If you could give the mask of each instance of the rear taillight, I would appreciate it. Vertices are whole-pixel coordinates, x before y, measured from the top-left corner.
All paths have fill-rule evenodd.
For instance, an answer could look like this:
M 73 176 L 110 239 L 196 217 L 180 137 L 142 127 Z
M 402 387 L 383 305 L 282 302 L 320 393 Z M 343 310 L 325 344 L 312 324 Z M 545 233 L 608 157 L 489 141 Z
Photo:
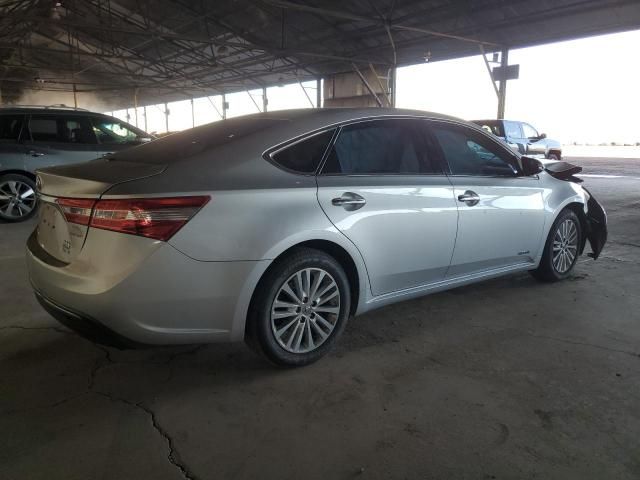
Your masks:
M 91 199 L 60 198 L 56 200 L 66 218 L 67 222 L 82 225 L 89 225 L 92 210 L 95 200 Z
M 86 199 L 59 199 L 58 203 L 63 210 L 68 222 L 81 224 L 96 228 L 141 236 L 166 241 L 185 225 L 192 216 L 209 201 L 210 197 L 206 196 L 191 196 L 185 197 L 130 199 L 90 200 Z

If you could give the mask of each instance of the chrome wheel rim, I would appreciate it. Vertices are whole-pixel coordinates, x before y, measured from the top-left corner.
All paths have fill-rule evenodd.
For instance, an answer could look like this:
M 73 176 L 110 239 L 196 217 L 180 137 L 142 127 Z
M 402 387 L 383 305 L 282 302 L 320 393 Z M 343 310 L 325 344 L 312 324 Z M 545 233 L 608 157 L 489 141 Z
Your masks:
M 291 275 L 281 286 L 276 295 L 271 308 L 271 326 L 275 339 L 282 348 L 291 353 L 307 353 L 315 350 L 325 343 L 335 328 L 339 317 L 341 301 L 339 288 L 334 278 L 325 270 L 318 268 L 305 268 Z
M 568 272 L 572 267 L 577 255 L 578 245 L 578 231 L 577 226 L 574 221 L 570 219 L 565 219 L 558 227 L 554 236 L 553 243 L 553 266 L 556 271 L 561 274 Z
M 0 213 L 6 218 L 10 218 L 15 219 L 27 216 L 33 211 L 37 200 L 35 192 L 31 186 L 18 180 L 8 180 L 0 183 Z

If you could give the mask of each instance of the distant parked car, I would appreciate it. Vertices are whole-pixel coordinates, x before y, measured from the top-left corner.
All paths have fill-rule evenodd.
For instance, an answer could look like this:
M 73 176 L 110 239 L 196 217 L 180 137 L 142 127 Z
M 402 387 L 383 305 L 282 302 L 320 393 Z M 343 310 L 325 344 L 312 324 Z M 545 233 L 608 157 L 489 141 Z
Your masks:
M 11 106 L 0 108 L 0 220 L 12 222 L 24 221 L 35 213 L 37 200 L 35 193 L 35 169 L 59 165 L 66 165 L 88 161 L 151 140 L 152 136 L 139 129 L 113 117 L 80 109 L 65 107 L 40 107 Z
M 542 162 L 520 155 L 477 126 L 438 114 L 394 109 L 337 109 L 279 111 L 224 120 L 181 132 L 106 158 L 79 165 L 38 169 L 38 192 L 42 201 L 40 222 L 26 244 L 29 277 L 40 303 L 58 320 L 88 337 L 104 343 L 182 344 L 245 340 L 277 364 L 304 365 L 323 356 L 344 329 L 347 318 L 388 304 L 514 272 L 530 270 L 537 279 L 553 282 L 568 277 L 588 241 L 596 259 L 607 239 L 606 212 L 574 176 L 581 168 L 561 162 Z
M 547 138 L 546 133 L 539 133 L 534 127 L 527 123 L 518 121 L 506 120 L 473 120 L 472 122 L 477 124 L 487 131 L 492 133 L 506 142 L 510 146 L 521 154 L 534 157 L 542 157 L 554 160 L 560 160 L 562 155 L 561 142 Z

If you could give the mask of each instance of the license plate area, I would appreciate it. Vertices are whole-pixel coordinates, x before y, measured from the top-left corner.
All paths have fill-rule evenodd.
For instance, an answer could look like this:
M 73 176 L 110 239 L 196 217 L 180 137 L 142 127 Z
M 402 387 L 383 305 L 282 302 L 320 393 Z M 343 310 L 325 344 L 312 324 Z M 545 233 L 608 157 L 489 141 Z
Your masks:
M 37 229 L 37 237 L 39 245 L 49 254 L 55 258 L 65 263 L 70 263 L 75 253 L 76 254 L 69 230 L 69 225 L 57 205 L 43 201 L 40 206 L 39 213 L 39 221 Z

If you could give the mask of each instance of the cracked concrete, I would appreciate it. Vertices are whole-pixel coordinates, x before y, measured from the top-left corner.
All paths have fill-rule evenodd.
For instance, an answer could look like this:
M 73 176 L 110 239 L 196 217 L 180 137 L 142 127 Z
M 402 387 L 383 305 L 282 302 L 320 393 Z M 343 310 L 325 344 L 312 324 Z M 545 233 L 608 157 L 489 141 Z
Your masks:
M 636 209 L 640 180 L 588 178 L 586 183 L 609 211 L 611 241 L 600 260 L 582 259 L 571 281 L 551 285 L 539 284 L 524 273 L 392 306 L 352 320 L 334 354 L 319 363 L 300 370 L 274 369 L 241 345 L 186 346 L 122 351 L 90 344 L 58 324 L 45 313 L 32 296 L 20 252 L 33 224 L 0 226 L 0 478 L 11 480 L 241 479 L 414 478 L 523 478 L 568 479 L 601 478 L 632 479 L 640 478 L 640 383 L 640 297 L 638 287 L 640 276 L 640 212 Z M 640 161 L 624 160 L 623 168 L 640 176 Z M 585 172 L 599 174 L 603 162 L 590 162 Z

